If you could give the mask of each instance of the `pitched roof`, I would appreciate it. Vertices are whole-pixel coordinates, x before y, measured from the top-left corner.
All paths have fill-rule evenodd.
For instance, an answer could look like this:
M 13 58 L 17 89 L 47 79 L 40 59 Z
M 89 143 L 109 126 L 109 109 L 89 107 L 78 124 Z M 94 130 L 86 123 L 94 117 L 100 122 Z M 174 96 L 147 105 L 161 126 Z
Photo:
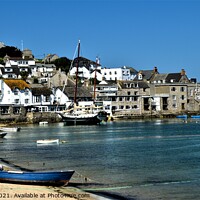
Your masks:
M 84 87 L 78 87 L 77 90 L 77 98 L 91 98 L 92 96 L 92 95 L 88 89 Z M 73 98 L 74 96 L 75 91 L 75 87 L 67 87 L 69 86 L 65 87 L 64 93 L 70 98 Z M 60 86 L 59 88 L 61 88 Z
M 34 87 L 36 88 L 31 88 L 32 92 L 33 95 L 36 96 L 42 95 L 47 96 L 51 95 L 52 93 L 51 89 L 50 89 L 46 87 Z
M 144 78 L 144 79 L 148 80 L 152 79 L 151 78 L 155 73 L 155 71 L 153 70 L 142 70 L 140 71 L 139 72 L 139 73 L 143 73 L 142 74 Z M 134 80 L 138 80 L 138 76 L 136 76 Z
M 26 88 L 30 88 L 30 85 L 25 82 L 24 80 L 12 79 L 5 79 L 4 81 L 12 90 L 16 88 L 20 88 L 18 89 L 22 90 Z
M 166 80 L 166 76 L 167 78 L 168 74 L 155 74 L 155 76 L 152 81 L 155 81 Z
M 171 80 L 173 80 L 173 82 L 179 82 L 182 76 L 181 73 L 169 73 L 166 78 L 166 83 L 171 83 Z

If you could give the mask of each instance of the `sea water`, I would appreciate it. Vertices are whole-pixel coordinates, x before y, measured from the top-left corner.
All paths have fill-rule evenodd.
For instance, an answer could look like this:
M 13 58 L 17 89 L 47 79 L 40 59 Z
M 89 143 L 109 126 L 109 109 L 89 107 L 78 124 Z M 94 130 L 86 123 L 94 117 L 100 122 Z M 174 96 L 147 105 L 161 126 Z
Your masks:
M 151 200 L 186 200 L 190 199 L 195 200 L 200 200 L 200 121 L 192 120 L 184 121 L 180 119 L 169 119 L 157 120 L 148 120 L 115 121 L 96 126 L 65 126 L 61 123 L 57 124 L 49 124 L 44 126 L 34 125 L 23 126 L 20 132 L 12 133 L 8 133 L 6 137 L 0 140 L 0 158 L 1 158 L 24 168 L 41 170 L 46 169 L 50 170 L 55 169 L 74 169 L 79 175 L 92 184 L 82 184 L 81 187 L 86 190 L 103 192 L 121 195 L 127 199 Z M 60 144 L 54 145 L 37 145 L 36 141 L 42 139 L 60 139 Z M 76 182 L 76 176 L 71 180 Z

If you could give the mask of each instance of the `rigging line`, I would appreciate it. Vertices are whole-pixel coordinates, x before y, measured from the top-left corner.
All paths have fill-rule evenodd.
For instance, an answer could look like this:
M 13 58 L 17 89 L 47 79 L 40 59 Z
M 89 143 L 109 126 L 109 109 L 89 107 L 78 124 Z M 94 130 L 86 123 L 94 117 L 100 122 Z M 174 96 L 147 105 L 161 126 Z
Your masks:
M 78 47 L 78 43 L 77 45 L 73 56 L 69 70 L 70 71 L 73 65 L 73 64 L 75 57 Z M 61 98 L 66 86 L 67 82 L 67 78 L 66 78 L 62 91 L 60 98 L 59 102 L 60 100 L 61 102 Z M 58 107 L 58 103 L 56 109 L 57 112 Z M 69 75 L 69 71 L 67 75 L 68 77 Z

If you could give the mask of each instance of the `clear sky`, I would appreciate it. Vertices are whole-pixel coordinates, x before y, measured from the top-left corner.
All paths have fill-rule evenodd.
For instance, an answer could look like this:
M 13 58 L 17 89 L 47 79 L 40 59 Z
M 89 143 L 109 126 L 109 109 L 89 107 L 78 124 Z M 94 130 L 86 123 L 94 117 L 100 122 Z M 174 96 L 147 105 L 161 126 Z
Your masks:
M 61 57 L 73 58 L 79 38 L 81 41 L 81 56 L 95 61 L 97 55 L 100 57 L 101 65 L 108 68 L 125 66 L 129 66 L 139 70 L 150 70 L 157 66 L 159 73 L 174 73 L 179 72 L 184 68 L 189 78 L 196 77 L 200 82 L 200 1 L 196 0 L 111 0 L 0 0 L 0 14 L 1 22 L 0 27 L 0 41 L 7 45 L 16 47 L 22 50 L 22 39 L 23 41 L 23 48 L 31 49 L 36 58 L 41 58 L 49 53 L 56 54 Z

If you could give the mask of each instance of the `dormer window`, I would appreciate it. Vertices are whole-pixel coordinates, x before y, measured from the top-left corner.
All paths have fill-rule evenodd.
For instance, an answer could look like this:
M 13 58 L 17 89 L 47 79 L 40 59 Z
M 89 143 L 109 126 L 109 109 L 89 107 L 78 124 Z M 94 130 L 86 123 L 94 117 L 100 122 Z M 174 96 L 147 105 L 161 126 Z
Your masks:
M 18 89 L 15 89 L 14 91 L 14 95 L 18 95 L 19 92 Z
M 25 95 L 29 95 L 29 90 L 27 89 L 25 89 Z

